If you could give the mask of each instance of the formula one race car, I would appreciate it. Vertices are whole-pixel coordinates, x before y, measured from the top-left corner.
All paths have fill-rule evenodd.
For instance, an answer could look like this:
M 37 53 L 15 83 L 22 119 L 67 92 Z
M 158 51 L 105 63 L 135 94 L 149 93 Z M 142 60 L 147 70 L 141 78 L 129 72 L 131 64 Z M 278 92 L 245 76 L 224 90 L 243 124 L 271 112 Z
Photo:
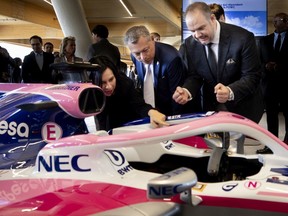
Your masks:
M 191 189 L 197 182 L 197 177 L 193 171 L 183 167 L 162 175 L 134 170 L 119 151 L 110 149 L 114 144 L 107 146 L 97 143 L 98 135 L 88 134 L 88 130 L 84 120 L 86 117 L 93 116 L 100 112 L 105 104 L 105 98 L 101 89 L 93 84 L 72 83 L 58 85 L 42 84 L 0 84 L 0 97 L 1 111 L 0 131 L 1 137 L 0 150 L 1 154 L 0 163 L 0 215 L 83 215 L 100 213 L 119 215 L 151 215 L 180 214 L 179 204 L 188 202 L 190 206 L 198 203 L 201 199 L 191 197 Z M 151 191 L 150 200 L 146 195 L 147 182 Z M 158 194 L 162 189 L 166 187 L 169 191 Z M 174 197 L 172 201 L 168 202 L 162 199 Z M 120 171 L 130 169 L 129 175 Z M 137 183 L 138 178 L 145 181 Z M 154 199 L 161 199 L 160 203 Z
M 114 129 L 112 135 L 99 130 L 94 134 L 88 132 L 84 119 L 100 112 L 105 104 L 105 99 L 100 88 L 91 84 L 72 83 L 59 85 L 23 84 L 0 84 L 1 121 L 0 126 L 1 141 L 0 146 L 0 215 L 136 215 L 224 215 L 269 215 L 278 216 L 287 214 L 288 192 L 287 181 L 288 147 L 276 137 L 260 126 L 241 116 L 227 112 L 198 114 L 182 119 L 178 116 L 170 117 L 169 121 L 171 126 L 152 130 L 147 124 L 128 126 Z M 255 141 L 267 146 L 272 150 L 274 154 L 264 155 L 248 154 L 245 148 Z
M 105 102 L 105 98 L 101 89 L 93 84 L 64 84 L 60 85 L 40 84 L 0 84 L 0 112 L 1 116 L 0 125 L 0 134 L 1 138 L 0 147 L 0 169 L 8 169 L 18 167 L 26 167 L 35 164 L 35 160 L 38 153 L 47 143 L 57 140 L 60 138 L 80 134 L 87 134 L 88 130 L 84 118 L 94 115 L 102 111 Z
M 288 213 L 288 195 L 287 191 L 288 187 L 288 150 L 288 146 L 283 142 L 265 129 L 253 122 L 239 115 L 227 112 L 210 112 L 203 114 L 198 114 L 185 116 L 173 116 L 167 121 L 173 124 L 180 124 L 163 129 L 167 134 L 168 138 L 160 143 L 154 142 L 150 140 L 145 141 L 145 145 L 139 145 L 127 148 L 119 148 L 131 165 L 136 169 L 159 173 L 163 173 L 170 169 L 183 166 L 187 167 L 195 171 L 199 181 L 196 187 L 193 188 L 193 194 L 197 195 L 203 199 L 203 204 L 210 206 L 220 206 L 240 208 L 249 208 L 274 212 L 283 212 Z M 149 124 L 138 124 L 148 121 L 144 119 L 127 124 L 125 127 L 113 129 L 113 134 L 147 133 L 152 136 L 156 133 L 161 137 L 160 130 L 151 129 Z M 257 155 L 255 147 L 261 145 L 265 145 L 272 149 L 273 154 L 265 155 Z M 179 134 L 186 134 L 186 135 L 178 137 Z

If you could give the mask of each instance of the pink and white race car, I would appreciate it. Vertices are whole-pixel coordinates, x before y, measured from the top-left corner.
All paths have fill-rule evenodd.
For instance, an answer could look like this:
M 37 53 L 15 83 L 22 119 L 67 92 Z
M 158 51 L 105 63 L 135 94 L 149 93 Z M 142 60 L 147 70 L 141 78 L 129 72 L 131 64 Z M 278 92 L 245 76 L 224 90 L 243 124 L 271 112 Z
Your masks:
M 83 123 L 84 118 L 98 114 L 105 103 L 101 89 L 90 84 L 73 84 L 51 85 L 0 84 L 0 97 L 1 111 L 0 134 L 1 138 L 0 149 L 0 215 L 122 215 L 142 216 L 147 215 L 251 215 L 272 216 L 288 215 L 288 147 L 279 139 L 260 126 L 241 116 L 226 112 L 198 114 L 184 119 L 175 116 L 168 120 L 172 126 L 152 130 L 147 124 L 129 126 L 113 129 L 112 135 L 102 131 L 90 134 Z M 258 155 L 248 151 L 255 143 L 268 146 L 274 154 Z

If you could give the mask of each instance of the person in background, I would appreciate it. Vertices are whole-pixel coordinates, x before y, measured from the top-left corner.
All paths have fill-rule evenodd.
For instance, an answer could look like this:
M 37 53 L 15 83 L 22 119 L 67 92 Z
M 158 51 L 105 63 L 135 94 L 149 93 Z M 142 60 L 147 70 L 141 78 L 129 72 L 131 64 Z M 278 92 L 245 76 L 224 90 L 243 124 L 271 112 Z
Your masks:
M 124 38 L 124 42 L 131 52 L 131 58 L 135 66 L 137 73 L 137 78 L 141 85 L 141 88 L 145 101 L 150 104 L 155 108 L 166 115 L 173 115 L 182 113 L 182 106 L 173 101 L 172 96 L 177 86 L 183 84 L 184 72 L 184 65 L 178 51 L 175 47 L 164 43 L 159 43 L 152 40 L 148 29 L 144 26 L 133 26 L 127 30 Z
M 67 36 L 62 39 L 60 46 L 60 50 L 59 57 L 55 57 L 54 63 L 59 63 L 63 62 L 72 63 L 82 63 L 84 59 L 75 55 L 76 49 L 76 38 L 73 36 Z M 81 82 L 89 79 L 86 77 L 86 73 L 80 73 L 72 72 L 68 70 L 63 71 L 57 70 L 53 70 L 53 83 Z
M 160 42 L 161 37 L 159 33 L 155 32 L 152 32 L 151 34 L 150 32 L 151 38 L 154 42 L 155 41 Z
M 287 59 L 288 53 L 288 37 L 287 33 L 288 27 L 288 15 L 285 13 L 278 13 L 273 17 L 273 22 L 275 29 L 273 33 L 268 35 L 264 37 L 260 40 L 260 54 L 263 67 L 263 80 L 262 82 L 264 94 L 264 98 L 266 111 L 267 129 L 276 136 L 279 137 L 279 119 L 278 115 L 281 110 L 283 112 L 285 128 L 285 136 L 283 141 L 288 145 L 288 108 L 287 101 L 288 89 L 287 85 L 288 75 L 288 63 Z M 264 149 L 259 149 L 256 153 L 271 153 L 271 151 L 268 147 L 264 147 Z M 278 36 L 279 38 L 277 43 Z
M 6 48 L 0 46 L 0 81 L 1 83 L 5 83 L 10 82 L 10 68 L 14 68 L 15 67 L 15 63 L 13 59 L 10 55 Z
M 121 61 L 120 64 L 120 72 L 124 73 L 125 75 L 127 72 L 128 67 L 127 64 L 125 62 Z
M 51 53 L 53 53 L 54 49 L 54 45 L 50 42 L 46 42 L 44 45 L 44 52 Z
M 202 91 L 202 97 L 203 111 L 230 111 L 244 116 L 258 123 L 263 115 L 264 107 L 260 85 L 261 75 L 261 66 L 253 33 L 250 32 L 240 27 L 222 22 L 217 21 L 215 15 L 211 13 L 210 7 L 205 2 L 195 2 L 188 6 L 185 13 L 185 17 L 188 29 L 192 32 L 192 36 L 184 41 L 184 45 L 186 48 L 185 57 L 187 60 L 188 75 L 183 86 L 178 86 L 172 98 L 179 104 L 185 104 L 192 99 Z
M 60 47 L 59 57 L 57 59 L 56 57 L 54 63 L 61 62 L 83 62 L 83 58 L 75 56 L 76 48 L 76 38 L 72 36 L 66 36 L 68 37 L 64 37 L 61 42 Z
M 87 56 L 87 60 L 89 60 L 93 57 L 98 56 L 107 56 L 120 70 L 121 66 L 120 67 L 121 56 L 118 47 L 109 42 L 108 38 L 109 34 L 108 28 L 104 25 L 96 25 L 92 30 L 92 37 L 93 43 L 89 47 Z
M 96 72 L 93 81 L 94 84 L 100 86 L 103 90 L 106 97 L 106 102 L 104 110 L 99 114 L 95 117 L 95 121 L 97 130 L 104 130 L 108 131 L 114 128 L 122 126 L 126 123 L 132 121 L 142 118 L 150 116 L 151 126 L 156 127 L 167 126 L 168 124 L 165 120 L 165 115 L 161 113 L 156 110 L 150 105 L 145 103 L 141 95 L 137 92 L 131 79 L 127 77 L 124 73 L 119 72 L 119 70 L 110 59 L 106 56 L 98 56 L 91 59 L 90 60 L 91 63 L 100 65 L 100 69 Z
M 126 73 L 127 77 L 128 77 L 132 80 L 136 89 L 139 89 L 137 75 L 135 72 L 134 67 L 134 65 L 130 65 L 128 70 L 127 71 L 127 75 Z
M 60 57 L 60 52 L 59 51 L 55 51 L 53 52 L 54 58 L 56 58 Z
M 50 68 L 50 64 L 54 63 L 54 58 L 53 54 L 49 53 L 43 52 L 42 47 L 42 39 L 39 35 L 34 35 L 29 39 L 31 46 L 33 50 L 30 54 L 25 56 L 22 65 L 22 81 L 25 83 L 52 83 L 52 69 Z
M 21 73 L 22 59 L 18 57 L 15 57 L 14 59 L 15 65 L 12 72 L 11 82 L 14 83 L 21 83 L 22 77 L 21 78 Z
M 212 14 L 214 14 L 217 20 L 223 22 L 227 21 L 226 20 L 225 13 L 223 8 L 220 4 L 214 3 L 210 4 L 209 5 L 209 6 L 211 10 Z

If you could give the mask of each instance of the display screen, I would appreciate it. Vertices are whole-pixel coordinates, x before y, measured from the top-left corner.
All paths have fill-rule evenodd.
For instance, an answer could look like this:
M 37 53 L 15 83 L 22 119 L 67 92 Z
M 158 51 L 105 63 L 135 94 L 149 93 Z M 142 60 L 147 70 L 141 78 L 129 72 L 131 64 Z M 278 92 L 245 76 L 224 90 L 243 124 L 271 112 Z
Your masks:
M 265 0 L 216 0 L 218 1 L 212 0 L 204 0 L 202 1 L 208 4 L 216 3 L 221 5 L 225 11 L 226 23 L 234 24 L 242 27 L 246 29 L 251 32 L 253 32 L 255 36 L 263 36 L 267 35 L 267 1 Z M 182 23 L 182 40 L 183 40 L 192 34 L 187 28 L 186 22 L 183 16 Z M 193 0 L 182 0 L 182 10 L 183 15 L 188 5 L 197 1 Z

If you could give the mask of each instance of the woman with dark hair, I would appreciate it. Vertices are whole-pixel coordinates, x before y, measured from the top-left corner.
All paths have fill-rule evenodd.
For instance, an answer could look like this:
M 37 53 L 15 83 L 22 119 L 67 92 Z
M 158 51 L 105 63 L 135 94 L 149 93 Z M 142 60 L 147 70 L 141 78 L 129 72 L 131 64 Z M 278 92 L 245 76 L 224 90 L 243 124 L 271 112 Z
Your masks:
M 103 90 L 106 97 L 106 102 L 104 110 L 99 114 L 95 118 L 96 125 L 98 130 L 104 130 L 108 131 L 111 129 L 122 126 L 126 123 L 132 121 L 149 116 L 150 116 L 150 122 L 153 127 L 167 126 L 168 124 L 165 120 L 166 116 L 155 109 L 150 105 L 146 104 L 139 92 L 135 89 L 133 81 L 129 78 L 123 73 L 120 73 L 116 66 L 110 61 L 108 57 L 102 56 L 97 56 L 90 59 L 90 63 L 97 64 L 101 67 L 98 71 L 93 72 L 92 81 L 94 84 L 100 86 Z

